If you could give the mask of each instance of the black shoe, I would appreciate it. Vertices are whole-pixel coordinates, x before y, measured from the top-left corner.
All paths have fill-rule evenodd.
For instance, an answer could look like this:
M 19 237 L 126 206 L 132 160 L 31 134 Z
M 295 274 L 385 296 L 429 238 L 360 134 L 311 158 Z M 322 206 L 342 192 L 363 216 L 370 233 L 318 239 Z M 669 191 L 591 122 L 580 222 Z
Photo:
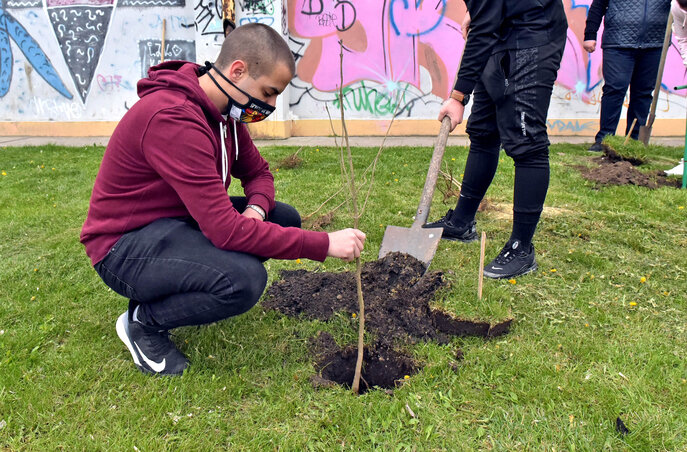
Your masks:
M 603 152 L 604 150 L 602 143 L 598 142 L 593 143 L 588 149 L 588 151 L 593 152 Z
M 534 246 L 531 244 L 528 250 L 522 249 L 520 240 L 511 241 L 509 240 L 496 258 L 484 268 L 484 276 L 495 279 L 510 278 L 523 275 L 535 271 L 538 267 L 535 258 Z
M 448 213 L 438 221 L 423 225 L 422 228 L 443 228 L 442 239 L 454 241 L 471 242 L 478 240 L 475 225 L 475 220 L 464 226 L 457 226 L 450 220 L 454 210 L 449 209 Z
M 189 363 L 188 359 L 181 353 L 169 338 L 169 332 L 144 325 L 137 321 L 133 321 L 127 311 L 120 316 L 116 323 L 116 330 L 119 337 L 129 350 L 137 367 L 143 372 L 164 375 L 181 375 Z

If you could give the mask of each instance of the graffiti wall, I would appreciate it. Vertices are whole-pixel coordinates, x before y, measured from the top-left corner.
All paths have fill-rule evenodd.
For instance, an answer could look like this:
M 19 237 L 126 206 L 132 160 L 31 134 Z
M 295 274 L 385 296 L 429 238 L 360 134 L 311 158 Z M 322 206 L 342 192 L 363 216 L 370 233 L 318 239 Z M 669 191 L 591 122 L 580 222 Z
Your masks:
M 461 33 L 461 26 L 466 10 L 463 1 L 435 0 L 296 0 L 289 2 L 290 45 L 297 62 L 298 78 L 291 84 L 290 103 L 293 114 L 300 118 L 327 118 L 326 106 L 339 108 L 338 87 L 343 79 L 343 104 L 350 118 L 387 118 L 395 115 L 400 118 L 435 118 L 441 102 L 450 92 L 465 43 Z M 596 52 L 589 54 L 582 49 L 584 26 L 591 0 L 564 0 L 569 25 L 567 43 L 550 110 L 550 130 L 561 132 L 582 132 L 596 124 L 589 119 L 598 118 L 602 83 L 601 28 Z M 663 92 L 658 108 L 659 117 L 685 118 L 684 92 L 674 93 L 672 87 L 686 83 L 685 70 L 674 40 L 668 54 L 663 80 Z M 339 40 L 343 42 L 344 65 L 341 73 Z
M 222 41 L 222 0 L 0 0 L 0 122 L 45 121 L 117 121 L 137 99 L 136 84 L 150 66 L 161 61 L 163 28 L 165 37 L 164 59 L 214 60 Z M 287 39 L 297 62 L 297 75 L 278 105 L 278 113 L 270 119 L 326 119 L 343 105 L 349 118 L 372 119 L 404 118 L 434 119 L 440 103 L 451 89 L 464 44 L 460 29 L 466 8 L 461 0 L 236 0 L 237 24 L 260 22 L 275 28 Z M 551 132 L 588 132 L 600 110 L 602 50 L 589 54 L 582 49 L 584 23 L 591 0 L 564 0 L 569 23 L 567 44 L 549 115 Z M 685 118 L 685 92 L 672 92 L 673 87 L 687 82 L 683 65 L 674 41 L 668 53 L 658 118 Z M 339 65 L 340 39 L 343 43 L 344 65 Z M 342 79 L 344 96 L 340 101 L 337 91 Z

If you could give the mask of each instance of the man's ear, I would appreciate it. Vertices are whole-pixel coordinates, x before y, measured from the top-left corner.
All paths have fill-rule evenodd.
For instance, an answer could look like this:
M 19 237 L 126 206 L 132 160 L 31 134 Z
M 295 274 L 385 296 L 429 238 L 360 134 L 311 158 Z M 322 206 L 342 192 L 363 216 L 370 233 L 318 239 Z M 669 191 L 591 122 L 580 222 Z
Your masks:
M 247 67 L 246 63 L 242 60 L 234 60 L 229 67 L 228 73 L 228 77 L 234 82 L 241 80 L 247 73 Z

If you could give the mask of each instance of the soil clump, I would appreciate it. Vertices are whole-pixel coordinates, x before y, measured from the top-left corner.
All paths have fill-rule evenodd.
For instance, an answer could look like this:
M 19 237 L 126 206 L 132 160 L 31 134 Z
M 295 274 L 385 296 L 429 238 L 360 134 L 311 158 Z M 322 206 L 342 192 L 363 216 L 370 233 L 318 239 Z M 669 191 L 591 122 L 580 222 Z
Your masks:
M 661 170 L 653 173 L 645 173 L 633 167 L 632 163 L 624 160 L 618 161 L 613 161 L 606 156 L 596 158 L 593 160 L 598 166 L 593 168 L 583 167 L 579 168 L 583 177 L 595 183 L 599 186 L 620 185 L 632 185 L 646 187 L 652 189 L 658 188 L 659 186 L 678 187 L 679 183 L 666 177 Z
M 452 336 L 472 336 L 491 337 L 508 333 L 512 319 L 493 325 L 487 322 L 476 322 L 456 318 L 450 314 L 430 307 L 436 291 L 447 286 L 441 271 L 427 272 L 422 262 L 406 254 L 392 253 L 379 260 L 365 263 L 362 272 L 362 283 L 366 308 L 366 330 L 374 336 L 374 342 L 366 346 L 361 388 L 377 386 L 388 388 L 419 370 L 420 366 L 401 350 L 408 344 L 431 340 L 446 345 Z M 340 312 L 351 318 L 358 310 L 354 273 L 311 272 L 304 270 L 282 271 L 281 276 L 267 291 L 263 306 L 291 316 L 327 321 Z M 321 333 L 316 340 L 311 341 L 311 350 L 316 360 L 315 366 L 319 374 L 316 387 L 326 386 L 323 382 L 332 381 L 350 386 L 353 376 L 357 346 L 339 347 L 328 334 Z

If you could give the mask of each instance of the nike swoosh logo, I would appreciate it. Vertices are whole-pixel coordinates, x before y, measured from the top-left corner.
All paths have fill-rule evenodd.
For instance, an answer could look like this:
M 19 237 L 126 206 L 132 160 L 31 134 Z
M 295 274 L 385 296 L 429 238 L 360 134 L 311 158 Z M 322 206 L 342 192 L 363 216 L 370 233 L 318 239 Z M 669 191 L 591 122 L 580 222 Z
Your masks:
M 162 372 L 166 366 L 166 357 L 159 363 L 154 362 L 156 361 L 151 360 L 143 353 L 138 344 L 134 342 L 134 346 L 135 345 L 139 353 L 147 365 L 154 371 L 158 373 Z

